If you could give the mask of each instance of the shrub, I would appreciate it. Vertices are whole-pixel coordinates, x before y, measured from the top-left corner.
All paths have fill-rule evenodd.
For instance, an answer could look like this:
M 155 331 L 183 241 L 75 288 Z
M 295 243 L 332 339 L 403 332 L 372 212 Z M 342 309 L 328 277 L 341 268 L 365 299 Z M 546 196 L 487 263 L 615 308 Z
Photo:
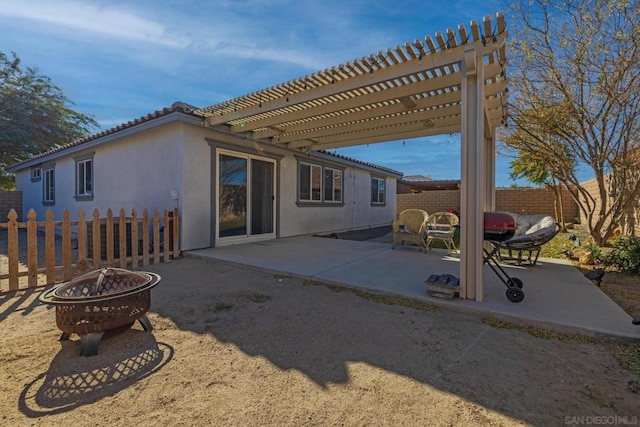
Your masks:
M 615 267 L 620 271 L 626 274 L 633 275 L 640 275 L 640 238 L 633 236 L 630 237 L 622 238 L 614 242 L 612 251 L 610 253 L 607 257 L 607 263 Z
M 602 249 L 594 242 L 589 242 L 585 247 L 587 251 L 591 253 L 595 262 L 600 263 L 603 261 L 603 256 Z

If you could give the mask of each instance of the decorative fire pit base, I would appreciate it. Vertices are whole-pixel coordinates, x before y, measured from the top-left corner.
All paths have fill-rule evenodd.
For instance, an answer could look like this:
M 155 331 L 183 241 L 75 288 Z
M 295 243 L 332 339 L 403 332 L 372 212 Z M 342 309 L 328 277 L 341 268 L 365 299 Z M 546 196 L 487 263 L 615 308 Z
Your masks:
M 160 275 L 148 272 L 136 272 L 115 268 L 107 268 L 87 273 L 68 282 L 55 287 L 41 294 L 40 301 L 45 304 L 55 305 L 57 327 L 63 331 L 60 340 L 68 340 L 71 334 L 75 333 L 80 336 L 81 344 L 80 356 L 91 356 L 98 354 L 98 346 L 104 332 L 133 324 L 137 319 L 146 332 L 153 329 L 146 315 L 150 307 L 150 289 L 159 283 Z

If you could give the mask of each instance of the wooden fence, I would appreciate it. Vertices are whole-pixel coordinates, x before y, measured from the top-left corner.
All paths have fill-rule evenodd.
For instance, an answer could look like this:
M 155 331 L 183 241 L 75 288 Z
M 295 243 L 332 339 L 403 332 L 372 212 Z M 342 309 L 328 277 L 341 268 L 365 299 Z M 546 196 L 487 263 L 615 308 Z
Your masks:
M 7 223 L 0 223 L 0 234 L 5 234 L 0 241 L 6 240 L 6 247 L 0 246 L 0 285 L 8 281 L 8 286 L 0 286 L 0 292 L 13 291 L 67 281 L 82 273 L 107 266 L 136 269 L 178 257 L 180 253 L 179 246 L 179 220 L 177 208 L 172 211 L 165 210 L 162 217 L 157 209 L 151 218 L 146 208 L 140 219 L 135 208 L 128 217 L 122 208 L 116 218 L 109 208 L 105 218 L 101 218 L 98 209 L 94 210 L 92 219 L 87 219 L 83 210 L 78 211 L 77 220 L 71 220 L 68 211 L 64 210 L 61 220 L 55 220 L 52 210 L 47 210 L 44 221 L 37 221 L 36 214 L 33 209 L 28 212 L 26 222 L 17 222 L 18 215 L 14 209 L 9 212 Z M 38 255 L 44 248 L 44 257 Z

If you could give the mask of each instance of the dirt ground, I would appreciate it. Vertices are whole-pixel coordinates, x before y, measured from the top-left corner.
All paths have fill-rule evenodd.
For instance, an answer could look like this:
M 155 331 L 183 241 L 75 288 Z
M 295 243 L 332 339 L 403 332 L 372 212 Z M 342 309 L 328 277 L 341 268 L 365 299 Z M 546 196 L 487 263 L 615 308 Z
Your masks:
M 640 375 L 622 367 L 615 353 L 620 344 L 591 340 L 540 339 L 521 330 L 491 326 L 479 316 L 430 306 L 412 307 L 379 302 L 350 291 L 218 261 L 186 258 L 150 268 L 162 276 L 162 281 L 152 292 L 152 307 L 148 317 L 156 329 L 146 334 L 139 325 L 102 339 L 98 356 L 80 358 L 78 336 L 60 343 L 53 309 L 39 304 L 36 292 L 0 296 L 0 365 L 0 426 L 103 425 L 240 426 L 273 425 L 317 426 L 404 425 L 560 425 L 612 420 L 640 424 Z

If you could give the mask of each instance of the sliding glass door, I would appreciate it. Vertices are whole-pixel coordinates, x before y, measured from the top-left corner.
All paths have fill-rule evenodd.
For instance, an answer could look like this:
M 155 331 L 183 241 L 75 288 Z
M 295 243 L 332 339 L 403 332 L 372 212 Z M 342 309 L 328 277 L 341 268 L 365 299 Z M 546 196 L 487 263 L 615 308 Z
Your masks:
M 218 151 L 217 165 L 217 191 L 218 197 L 217 220 L 217 237 L 216 241 L 221 243 L 245 238 L 260 237 L 275 237 L 275 162 L 271 160 L 233 152 L 222 151 Z

